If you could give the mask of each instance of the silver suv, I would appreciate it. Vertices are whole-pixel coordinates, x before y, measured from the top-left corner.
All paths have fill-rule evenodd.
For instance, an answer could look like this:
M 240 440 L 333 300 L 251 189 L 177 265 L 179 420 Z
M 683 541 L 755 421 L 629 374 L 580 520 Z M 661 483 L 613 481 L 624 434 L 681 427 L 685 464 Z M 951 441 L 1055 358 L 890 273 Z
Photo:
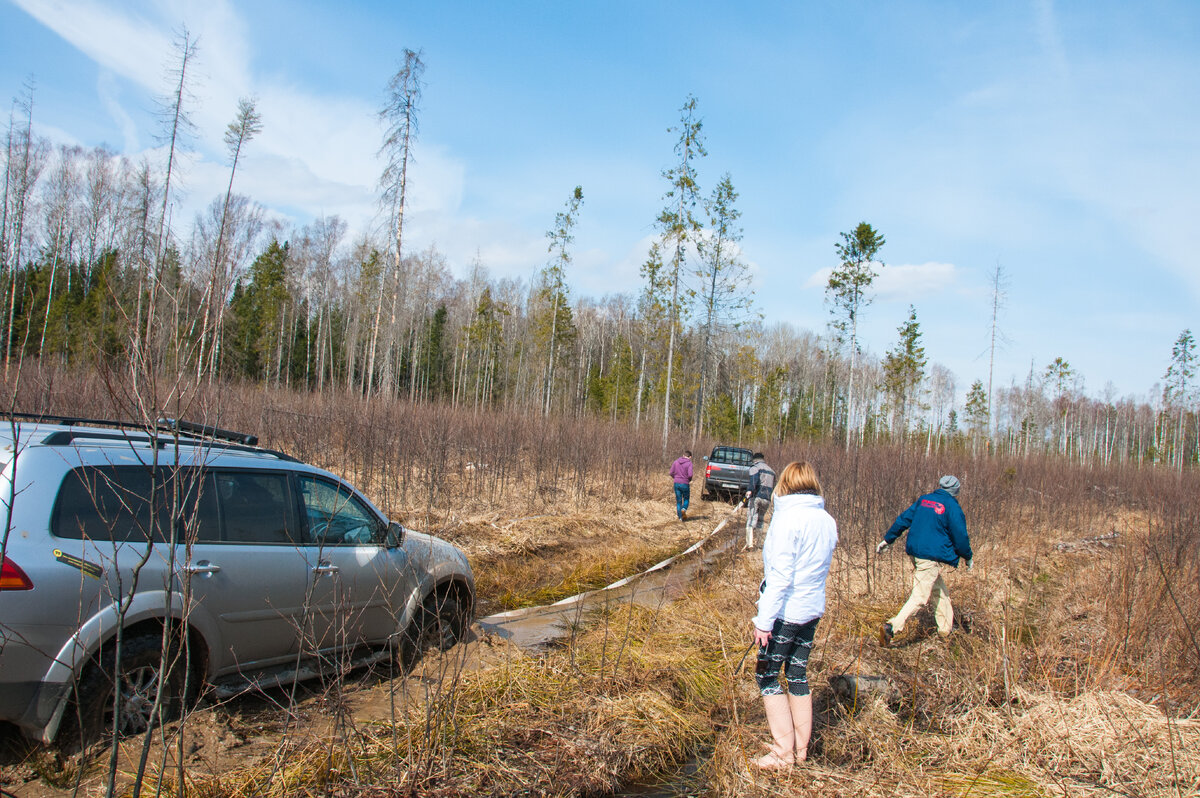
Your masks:
M 473 576 L 465 555 L 451 544 L 391 522 L 358 491 L 330 473 L 258 446 L 252 437 L 165 419 L 154 432 L 109 422 L 12 416 L 0 420 L 0 581 L 0 717 L 45 743 L 66 735 L 85 745 L 107 733 L 127 734 L 180 713 L 204 686 L 221 694 L 269 686 L 394 655 L 407 667 L 429 646 L 450 647 L 464 635 L 474 604 Z

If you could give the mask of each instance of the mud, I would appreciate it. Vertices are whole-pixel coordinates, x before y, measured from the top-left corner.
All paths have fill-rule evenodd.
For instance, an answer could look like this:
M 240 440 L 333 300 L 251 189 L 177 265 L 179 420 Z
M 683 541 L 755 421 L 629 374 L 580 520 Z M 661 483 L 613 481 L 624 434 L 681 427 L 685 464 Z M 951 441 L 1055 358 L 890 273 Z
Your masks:
M 525 649 L 534 649 L 570 634 L 573 628 L 586 621 L 588 617 L 617 605 L 635 603 L 644 606 L 658 606 L 677 597 L 707 568 L 734 549 L 740 538 L 738 525 L 729 526 L 730 519 L 736 517 L 730 512 L 707 536 L 679 554 L 665 560 L 640 573 L 620 580 L 600 589 L 579 594 L 549 605 L 497 613 L 477 621 L 478 628 L 484 635 L 493 635 Z

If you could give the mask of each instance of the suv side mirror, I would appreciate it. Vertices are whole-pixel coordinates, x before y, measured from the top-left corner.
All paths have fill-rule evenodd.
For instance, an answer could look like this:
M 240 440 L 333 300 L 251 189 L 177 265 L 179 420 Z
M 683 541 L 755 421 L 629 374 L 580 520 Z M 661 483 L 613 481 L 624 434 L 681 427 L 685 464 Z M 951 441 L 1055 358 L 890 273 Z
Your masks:
M 708 461 L 709 459 L 709 455 L 708 457 L 707 455 L 702 458 L 704 461 Z
M 399 522 L 391 521 L 388 526 L 385 541 L 387 548 L 396 548 L 402 545 L 405 534 L 405 529 Z

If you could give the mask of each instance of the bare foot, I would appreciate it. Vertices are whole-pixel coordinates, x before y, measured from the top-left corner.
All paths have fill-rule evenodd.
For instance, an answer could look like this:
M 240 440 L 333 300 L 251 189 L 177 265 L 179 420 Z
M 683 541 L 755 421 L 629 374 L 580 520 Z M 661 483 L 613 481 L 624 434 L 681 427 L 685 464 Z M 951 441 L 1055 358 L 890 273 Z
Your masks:
M 796 749 L 794 760 L 796 764 L 807 760 L 807 747 Z
M 756 766 L 762 770 L 773 771 L 782 771 L 790 769 L 794 764 L 792 758 L 785 758 L 773 749 L 756 761 Z

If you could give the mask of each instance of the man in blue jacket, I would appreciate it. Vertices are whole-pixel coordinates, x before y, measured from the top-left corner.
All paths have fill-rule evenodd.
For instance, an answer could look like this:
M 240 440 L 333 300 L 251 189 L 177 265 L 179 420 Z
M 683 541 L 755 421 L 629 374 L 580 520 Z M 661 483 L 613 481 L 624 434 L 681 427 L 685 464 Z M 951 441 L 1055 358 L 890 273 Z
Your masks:
M 964 514 L 956 498 L 962 485 L 956 477 L 948 475 L 940 479 L 938 489 L 921 497 L 897 517 L 877 547 L 877 554 L 886 551 L 895 540 L 907 530 L 906 551 L 914 565 L 913 587 L 910 597 L 896 616 L 882 625 L 878 643 L 885 648 L 891 643 L 893 636 L 902 632 L 909 617 L 932 598 L 932 605 L 939 635 L 943 637 L 950 635 L 953 622 L 953 610 L 942 572 L 942 565 L 957 567 L 960 558 L 966 561 L 968 570 L 973 568 L 971 548 Z

